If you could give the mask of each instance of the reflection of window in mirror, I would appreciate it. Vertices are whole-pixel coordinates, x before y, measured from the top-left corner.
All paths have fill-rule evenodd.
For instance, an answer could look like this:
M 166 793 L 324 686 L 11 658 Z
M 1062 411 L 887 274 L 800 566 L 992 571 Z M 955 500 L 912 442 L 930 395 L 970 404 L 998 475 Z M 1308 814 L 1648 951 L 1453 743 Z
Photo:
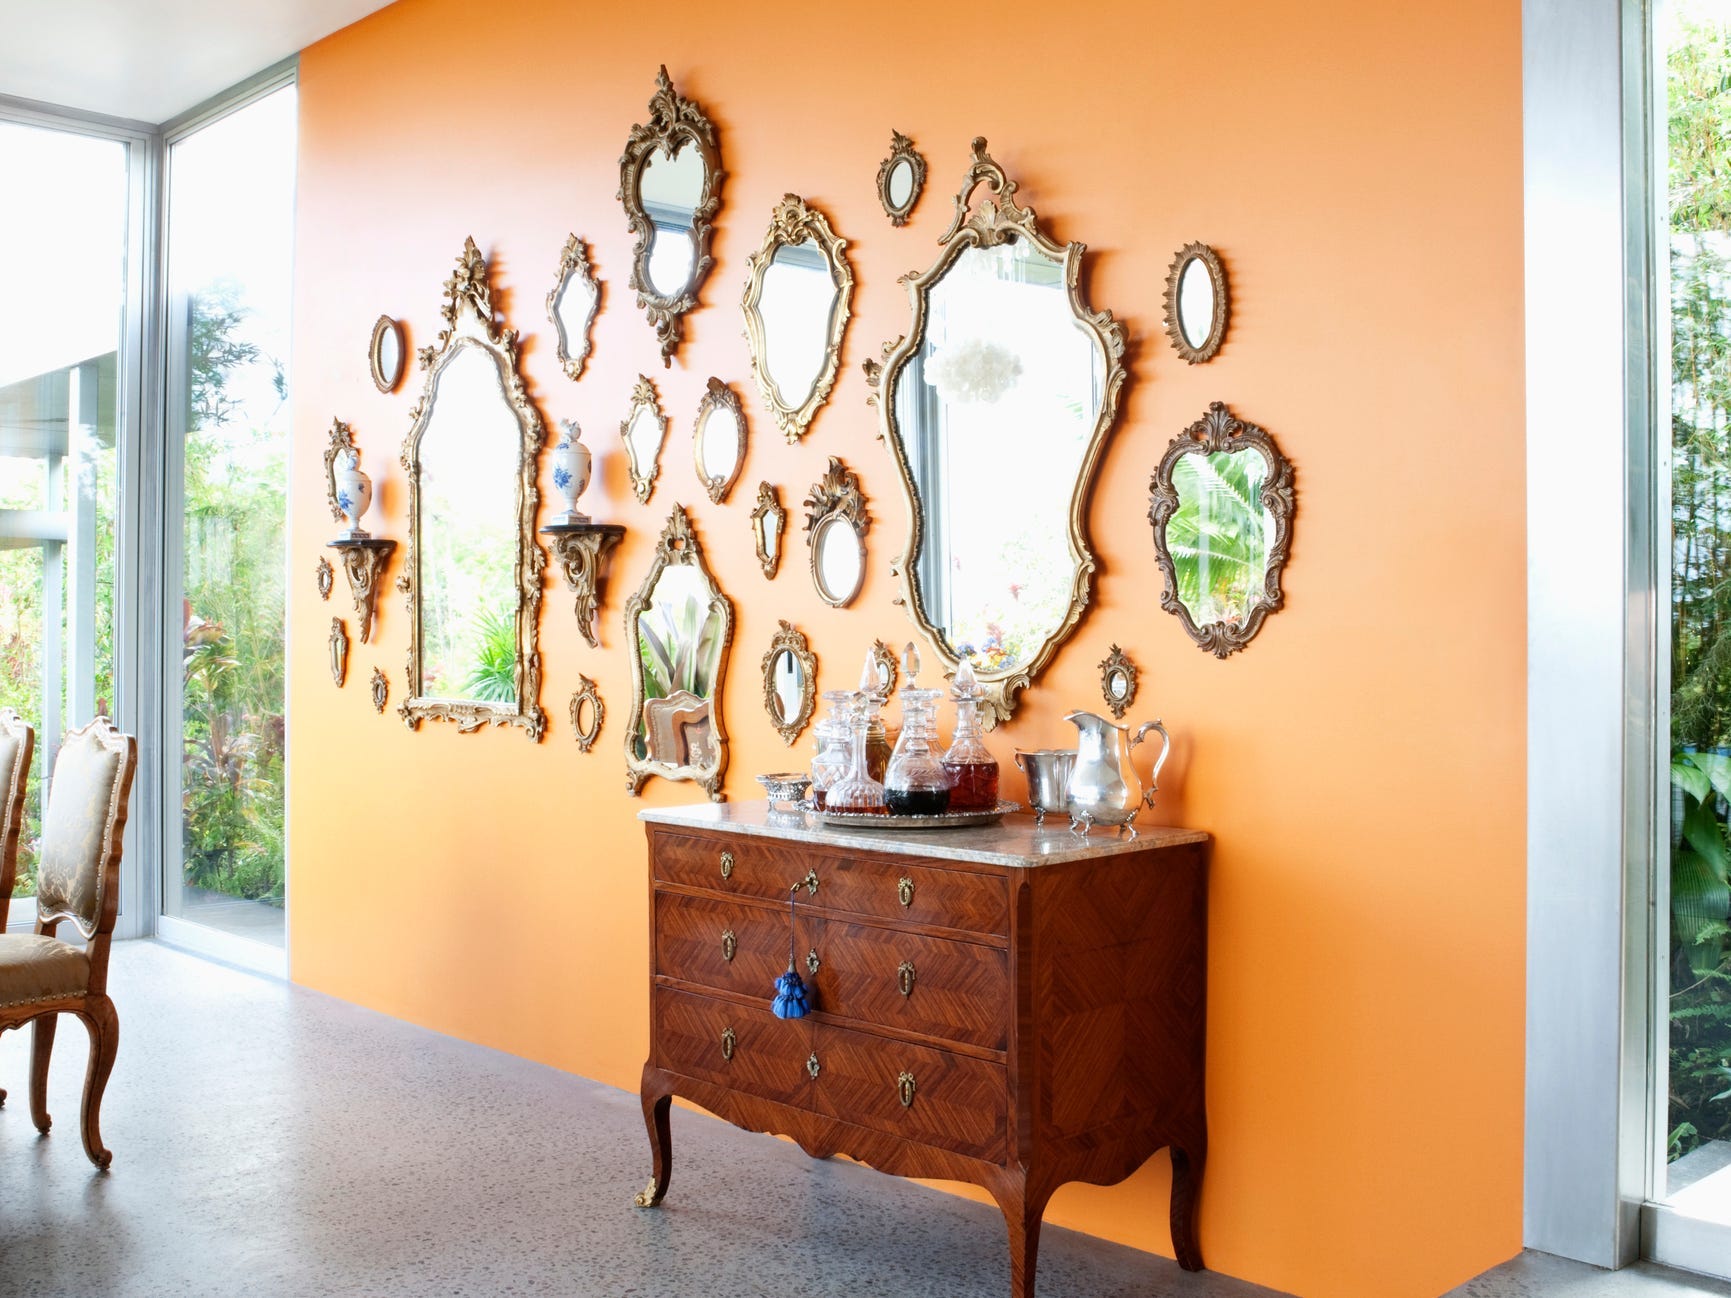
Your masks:
M 705 177 L 703 160 L 697 148 L 687 145 L 670 159 L 664 150 L 657 149 L 644 167 L 639 187 L 643 205 L 653 224 L 654 236 L 649 253 L 648 272 L 652 292 L 664 297 L 678 297 L 689 285 L 695 255 L 692 234 L 694 214 L 701 197 Z
M 798 715 L 803 695 L 804 682 L 799 663 L 790 652 L 783 650 L 775 659 L 773 669 L 773 687 L 778 709 L 777 721 L 783 721 Z
M 518 466 L 521 428 L 506 398 L 495 358 L 481 347 L 461 346 L 439 374 L 429 417 L 419 443 L 420 465 L 418 591 L 421 604 L 422 696 L 515 703 L 518 510 Z
M 1263 456 L 1253 451 L 1188 453 L 1173 465 L 1172 482 L 1180 504 L 1167 525 L 1166 538 L 1177 576 L 1178 594 L 1196 625 L 1241 621 L 1262 591 L 1275 534 L 1275 517 L 1259 504 L 1268 466 Z
M 830 338 L 830 323 L 838 295 L 828 264 L 814 241 L 808 239 L 797 245 L 778 246 L 765 273 L 758 309 L 764 323 L 765 367 L 784 404 L 795 409 L 805 404 L 825 365 Z
M 971 650 L 976 670 L 997 672 L 1028 662 L 1069 613 L 1075 570 L 1069 539 L 1069 507 L 1103 399 L 1105 357 L 1071 311 L 1062 265 L 1020 238 L 990 249 L 966 247 L 929 291 L 924 343 L 897 377 L 896 411 L 922 511 L 925 532 L 917 572 L 925 612 L 954 651 Z

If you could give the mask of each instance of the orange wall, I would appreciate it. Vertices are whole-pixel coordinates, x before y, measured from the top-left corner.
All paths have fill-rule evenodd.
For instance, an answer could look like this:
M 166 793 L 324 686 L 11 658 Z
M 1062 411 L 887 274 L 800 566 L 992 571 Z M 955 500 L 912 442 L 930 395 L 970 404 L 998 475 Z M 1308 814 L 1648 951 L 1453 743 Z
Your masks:
M 1131 327 L 1131 378 L 1090 511 L 1102 567 L 1089 616 L 993 747 L 1065 742 L 1064 710 L 1098 705 L 1097 664 L 1116 640 L 1144 670 L 1134 721 L 1160 713 L 1177 736 L 1159 817 L 1214 832 L 1209 1080 L 1212 1147 L 1200 1229 L 1213 1268 L 1308 1296 L 1431 1296 L 1519 1249 L 1523 967 L 1524 648 L 1519 5 L 1407 6 L 1364 0 L 1093 3 L 1059 9 L 914 4 L 803 10 L 749 0 L 637 10 L 523 0 L 501 7 L 403 0 L 308 50 L 302 58 L 293 560 L 291 961 L 297 981 L 419 1023 L 631 1088 L 646 1050 L 646 894 L 639 808 L 694 800 L 693 787 L 651 780 L 641 801 L 625 797 L 621 743 L 631 690 L 620 619 L 673 501 L 687 504 L 738 623 L 724 706 L 733 741 L 728 796 L 755 797 L 754 773 L 797 764 L 761 712 L 759 659 L 783 615 L 811 636 L 824 688 L 851 684 L 870 641 L 911 635 L 888 570 L 907 525 L 859 366 L 908 321 L 899 274 L 932 261 L 975 135 L 982 134 L 1057 238 L 1087 241 L 1089 294 Z M 405 486 L 396 459 L 419 377 L 384 397 L 368 381 L 364 343 L 380 311 L 403 318 L 414 349 L 434 342 L 442 282 L 470 233 L 485 253 L 533 395 L 548 420 L 576 418 L 601 456 L 586 508 L 629 529 L 603 607 L 600 650 L 580 641 L 564 588 L 550 572 L 543 614 L 545 741 L 399 722 L 407 625 L 400 596 L 385 594 L 374 644 L 353 647 L 347 689 L 332 688 L 324 648 L 328 617 L 311 572 L 332 525 L 322 499 L 319 451 L 332 416 L 351 421 L 382 496 L 374 527 L 405 539 Z M 1163 612 L 1146 511 L 1148 478 L 1167 442 L 1215 398 L 1271 430 L 1297 467 L 1298 509 L 1285 608 L 1241 656 L 1213 661 Z M 663 63 L 718 124 L 726 179 L 712 274 L 671 372 L 625 285 L 630 245 L 615 196 L 618 155 Z M 803 443 L 784 445 L 751 383 L 738 303 L 747 261 L 783 192 L 802 193 L 847 237 L 858 285 L 837 388 Z M 869 581 L 851 610 L 820 605 L 796 544 L 773 585 L 754 564 L 747 519 L 760 478 L 793 510 L 834 453 L 860 472 L 873 511 Z M 1162 277 L 1175 248 L 1199 238 L 1222 251 L 1235 295 L 1229 340 L 1213 364 L 1185 367 L 1160 335 Z M 559 372 L 543 305 L 565 235 L 587 240 L 606 288 L 593 357 L 580 384 Z M 1122 1187 L 1061 1191 L 1048 1219 L 1166 1253 L 1164 1155 Z M 752 440 L 742 479 L 722 507 L 706 501 L 690 459 L 691 415 L 712 372 L 747 397 Z M 632 500 L 616 430 L 637 373 L 652 375 L 673 422 L 652 501 Z M 892 127 L 909 133 L 931 163 L 912 225 L 893 230 L 873 190 Z M 580 671 L 596 679 L 610 710 L 597 752 L 580 755 L 563 712 Z M 376 664 L 391 675 L 391 711 L 374 715 L 366 686 Z

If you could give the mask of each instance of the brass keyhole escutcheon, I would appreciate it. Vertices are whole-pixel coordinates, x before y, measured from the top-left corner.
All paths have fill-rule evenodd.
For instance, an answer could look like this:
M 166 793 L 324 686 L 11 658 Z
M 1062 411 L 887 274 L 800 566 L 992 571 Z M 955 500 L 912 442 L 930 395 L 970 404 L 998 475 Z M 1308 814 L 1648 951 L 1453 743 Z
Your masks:
M 817 1078 L 821 1070 L 821 1066 L 814 1050 L 809 1056 L 806 1062 L 806 1070 L 810 1078 L 814 1080 Z
M 734 959 L 737 947 L 737 939 L 733 931 L 729 929 L 724 931 L 721 937 L 721 944 L 722 952 L 725 961 L 730 962 Z
M 914 1101 L 916 1089 L 916 1081 L 914 1075 L 907 1071 L 902 1071 L 898 1076 L 897 1085 L 900 1101 L 904 1108 L 911 1108 Z
M 723 880 L 728 880 L 733 872 L 735 861 L 732 851 L 722 851 L 720 858 L 720 873 Z
M 818 890 L 819 886 L 819 879 L 815 869 L 811 869 L 801 882 L 806 889 L 809 895 L 814 896 Z
M 813 948 L 808 951 L 808 955 L 806 959 L 806 965 L 809 973 L 814 976 L 818 973 L 821 963 L 818 953 Z
M 905 908 L 911 906 L 914 895 L 914 884 L 912 879 L 904 876 L 898 881 L 897 893 L 900 904 Z
M 916 972 L 915 967 L 911 961 L 904 961 L 899 964 L 897 975 L 897 981 L 900 992 L 905 998 L 910 997 L 916 981 Z
M 721 1035 L 721 1052 L 724 1060 L 731 1061 L 735 1053 L 736 1035 L 733 1028 L 727 1026 Z

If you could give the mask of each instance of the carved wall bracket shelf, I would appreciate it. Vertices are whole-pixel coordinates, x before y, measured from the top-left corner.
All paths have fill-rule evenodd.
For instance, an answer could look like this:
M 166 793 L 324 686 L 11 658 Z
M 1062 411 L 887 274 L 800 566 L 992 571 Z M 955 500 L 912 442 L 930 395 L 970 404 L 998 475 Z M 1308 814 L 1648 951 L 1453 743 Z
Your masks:
M 341 565 L 347 578 L 360 628 L 360 638 L 363 643 L 369 642 L 379 591 L 379 580 L 397 543 L 389 539 L 370 538 L 351 540 L 339 540 L 328 543 L 328 548 L 337 549 L 341 555 Z
M 555 562 L 563 574 L 568 588 L 576 593 L 575 610 L 580 632 L 591 647 L 599 647 L 595 626 L 608 557 L 625 533 L 624 525 L 590 523 L 586 524 L 549 524 L 539 529 L 540 533 L 549 537 L 549 547 Z

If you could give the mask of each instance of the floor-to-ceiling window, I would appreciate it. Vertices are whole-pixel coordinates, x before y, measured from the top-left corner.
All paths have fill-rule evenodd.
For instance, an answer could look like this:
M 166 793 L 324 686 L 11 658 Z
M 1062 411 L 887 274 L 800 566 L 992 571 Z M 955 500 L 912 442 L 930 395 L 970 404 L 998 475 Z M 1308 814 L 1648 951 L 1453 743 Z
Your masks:
M 285 854 L 285 558 L 292 232 L 296 145 L 296 95 L 291 81 L 169 139 L 167 150 L 167 429 L 171 512 L 168 539 L 171 614 L 177 615 L 178 690 L 168 710 L 179 759 L 167 772 L 172 810 L 162 873 L 162 913 L 171 929 L 176 921 L 275 947 L 284 945 Z

